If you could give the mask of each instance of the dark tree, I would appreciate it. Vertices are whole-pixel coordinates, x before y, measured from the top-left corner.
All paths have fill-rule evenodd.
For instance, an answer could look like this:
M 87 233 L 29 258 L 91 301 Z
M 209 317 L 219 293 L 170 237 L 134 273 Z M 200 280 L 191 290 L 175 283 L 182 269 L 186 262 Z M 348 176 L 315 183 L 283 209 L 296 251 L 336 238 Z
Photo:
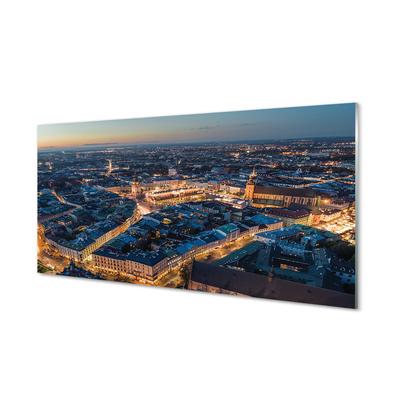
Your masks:
M 355 253 L 355 246 L 342 242 L 340 243 L 339 243 L 331 249 L 337 254 L 338 258 L 342 258 L 346 260 L 350 260 Z
M 350 294 L 354 295 L 355 293 L 355 285 L 354 283 L 350 284 L 345 283 L 344 285 L 343 283 L 343 288 L 344 292 Z
M 320 247 L 325 247 L 333 251 L 339 258 L 343 258 L 347 261 L 355 261 L 355 246 L 344 242 L 341 242 L 327 241 L 323 243 L 322 243 Z
M 149 239 L 140 239 L 137 244 L 136 247 L 140 250 L 144 251 L 152 249 L 151 248 L 151 240 Z
M 125 243 L 121 249 L 121 252 L 125 254 L 131 251 L 132 247 L 129 243 Z
M 190 270 L 189 266 L 185 265 L 180 269 L 179 274 L 180 278 L 185 282 L 185 284 L 189 281 L 190 277 Z

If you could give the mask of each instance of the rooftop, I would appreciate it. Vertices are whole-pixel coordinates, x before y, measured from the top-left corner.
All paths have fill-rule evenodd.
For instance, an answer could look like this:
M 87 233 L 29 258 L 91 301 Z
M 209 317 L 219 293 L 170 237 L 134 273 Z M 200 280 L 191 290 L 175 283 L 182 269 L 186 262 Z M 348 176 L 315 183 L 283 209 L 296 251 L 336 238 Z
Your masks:
M 164 259 L 168 256 L 163 252 L 159 250 L 155 252 L 146 252 L 138 250 L 137 250 L 133 252 L 132 252 L 128 255 L 127 260 L 151 266 L 155 265 Z
M 300 188 L 296 188 L 276 187 L 256 186 L 254 192 L 254 193 L 259 194 L 263 194 L 278 195 L 285 196 L 308 197 L 312 197 L 312 198 L 316 197 L 316 193 L 314 189 Z
M 349 308 L 355 308 L 355 296 L 343 293 L 288 281 L 275 278 L 271 281 L 265 276 L 199 262 L 195 261 L 192 268 L 191 281 L 195 283 L 203 284 L 223 289 L 248 296 L 269 299 L 289 301 Z
M 269 213 L 278 216 L 280 216 L 288 218 L 297 219 L 306 217 L 311 213 L 303 209 L 294 211 L 295 210 L 291 210 L 280 208 L 276 208 L 278 209 L 272 209 L 267 212 Z
M 238 230 L 238 227 L 236 225 L 232 224 L 227 224 L 219 227 L 218 230 L 219 230 L 226 234 L 229 234 L 236 230 Z

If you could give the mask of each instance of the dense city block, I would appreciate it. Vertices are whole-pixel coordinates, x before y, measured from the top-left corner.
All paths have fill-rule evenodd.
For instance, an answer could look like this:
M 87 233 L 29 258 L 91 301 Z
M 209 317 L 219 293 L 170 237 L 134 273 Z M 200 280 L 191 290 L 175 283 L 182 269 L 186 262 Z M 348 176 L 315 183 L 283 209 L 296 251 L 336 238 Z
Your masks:
M 355 278 L 355 138 L 326 138 L 186 144 L 148 144 L 114 147 L 102 147 L 63 151 L 48 149 L 38 151 L 38 271 L 53 274 L 230 294 L 354 308 Z

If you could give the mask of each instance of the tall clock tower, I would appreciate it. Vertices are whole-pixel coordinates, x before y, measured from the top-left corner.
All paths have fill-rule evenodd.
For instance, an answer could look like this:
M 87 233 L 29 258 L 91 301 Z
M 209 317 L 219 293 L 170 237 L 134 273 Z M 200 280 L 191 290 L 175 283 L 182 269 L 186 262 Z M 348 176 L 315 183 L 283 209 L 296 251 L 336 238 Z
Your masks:
M 254 167 L 253 172 L 250 176 L 248 181 L 246 185 L 245 198 L 245 200 L 249 200 L 252 201 L 253 199 L 255 186 L 256 186 L 257 175 Z
M 140 184 L 137 178 L 136 172 L 135 170 L 134 179 L 132 183 L 132 194 L 134 198 L 138 198 L 139 197 L 141 193 L 141 189 Z

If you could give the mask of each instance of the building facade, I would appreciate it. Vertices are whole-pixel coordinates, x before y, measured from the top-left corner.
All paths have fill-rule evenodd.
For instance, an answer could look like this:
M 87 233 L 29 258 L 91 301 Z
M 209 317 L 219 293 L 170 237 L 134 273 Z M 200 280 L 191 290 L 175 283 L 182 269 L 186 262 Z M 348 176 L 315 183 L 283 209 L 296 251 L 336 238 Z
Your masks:
M 146 193 L 146 198 L 149 203 L 159 206 L 171 205 L 175 204 L 184 203 L 192 201 L 202 201 L 206 200 L 206 195 L 203 189 L 191 188 L 184 189 L 171 190 L 168 190 Z
M 94 251 L 100 248 L 104 244 L 127 230 L 129 226 L 135 222 L 139 217 L 137 207 L 135 207 L 134 211 L 130 217 L 125 220 L 122 224 L 119 224 L 109 221 L 99 223 L 90 228 L 85 231 L 84 237 L 78 238 L 72 241 L 68 241 L 53 235 L 46 236 L 47 243 L 57 249 L 57 250 L 61 256 L 78 261 L 83 261 L 88 259 Z
M 141 194 L 141 189 L 140 184 L 137 178 L 136 172 L 135 171 L 134 178 L 134 179 L 132 183 L 131 190 L 132 195 L 135 199 L 139 197 Z
M 280 220 L 283 222 L 283 227 L 287 227 L 295 224 L 299 224 L 308 226 L 312 225 L 313 221 L 313 215 L 311 212 L 304 210 L 296 210 L 296 211 L 284 209 L 276 208 L 268 210 L 267 215 Z
M 321 216 L 321 221 L 328 222 L 337 218 L 341 216 L 342 214 L 342 212 L 340 210 L 336 209 L 328 209 L 323 212 Z
M 254 169 L 246 185 L 245 196 L 245 200 L 251 201 L 254 207 L 281 207 L 286 208 L 292 203 L 301 204 L 307 206 L 319 206 L 320 198 L 313 189 L 303 188 L 272 187 L 270 187 L 257 185 L 257 175 Z
M 152 252 L 145 252 L 138 250 L 135 251 L 126 256 L 117 254 L 104 249 L 100 249 L 92 254 L 93 265 L 99 269 L 121 274 L 129 274 L 141 279 L 153 282 L 164 273 L 168 272 L 169 267 L 167 254 L 159 250 Z

